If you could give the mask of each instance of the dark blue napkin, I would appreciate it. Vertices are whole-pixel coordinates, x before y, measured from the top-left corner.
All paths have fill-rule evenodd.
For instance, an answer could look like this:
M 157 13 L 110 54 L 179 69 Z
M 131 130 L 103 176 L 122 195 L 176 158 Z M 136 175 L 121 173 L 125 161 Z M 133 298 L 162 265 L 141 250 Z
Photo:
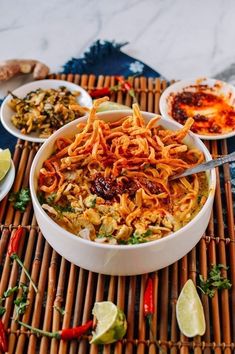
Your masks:
M 2 149 L 9 148 L 13 154 L 15 146 L 17 139 L 12 135 L 6 131 L 2 125 L 1 120 L 0 123 L 0 148 Z M 1 102 L 2 104 L 3 99 L 0 99 L 0 104 L 1 106 Z
M 121 48 L 125 46 L 127 42 L 123 43 L 119 43 L 107 41 L 97 40 L 89 49 L 81 59 L 73 58 L 66 63 L 63 67 L 63 73 L 83 74 L 106 75 L 121 75 L 126 77 L 135 75 L 139 75 L 149 77 L 160 77 L 161 75 L 150 67 L 144 63 L 122 52 Z

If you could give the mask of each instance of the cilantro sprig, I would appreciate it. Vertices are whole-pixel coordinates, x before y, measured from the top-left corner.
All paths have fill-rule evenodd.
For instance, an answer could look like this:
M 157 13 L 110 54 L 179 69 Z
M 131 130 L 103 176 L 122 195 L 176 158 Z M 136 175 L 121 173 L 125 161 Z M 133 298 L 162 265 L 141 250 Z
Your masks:
M 0 306 L 0 317 L 2 317 L 6 311 L 6 308 L 1 305 Z
M 6 311 L 5 305 L 4 307 L 3 304 L 7 298 L 13 295 L 13 294 L 21 289 L 22 289 L 22 291 L 21 295 L 14 300 L 14 302 L 16 310 L 16 318 L 17 318 L 24 313 L 28 305 L 27 294 L 28 296 L 28 286 L 22 283 L 19 284 L 21 285 L 10 288 L 9 288 L 4 292 L 2 297 L 0 299 L 0 318 L 3 316 Z
M 204 280 L 203 276 L 200 273 L 199 278 L 200 285 L 198 287 L 203 293 L 207 295 L 211 298 L 215 295 L 216 290 L 225 289 L 230 289 L 232 286 L 229 279 L 226 278 L 221 275 L 221 269 L 228 269 L 228 267 L 227 267 L 222 264 L 218 264 L 216 265 L 212 265 L 211 269 L 209 273 L 208 279 Z
M 128 241 L 128 244 L 138 244 L 147 242 L 146 237 L 151 236 L 152 234 L 152 232 L 149 228 L 147 231 L 141 234 L 138 232 L 137 231 L 133 233 L 133 234 Z
M 9 196 L 9 201 L 13 203 L 14 208 L 23 212 L 24 212 L 28 203 L 31 199 L 30 194 L 30 192 L 28 188 L 24 188 L 15 193 L 11 193 L 10 198 Z
M 12 288 L 9 288 L 5 291 L 3 295 L 5 299 L 6 298 L 9 297 L 18 290 L 18 286 L 16 286 Z
M 17 318 L 21 315 L 25 313 L 26 309 L 29 304 L 27 299 L 28 291 L 28 287 L 26 285 L 22 284 L 20 284 L 21 289 L 22 287 L 22 292 L 21 296 L 16 298 L 14 301 L 14 303 L 16 307 L 16 318 Z

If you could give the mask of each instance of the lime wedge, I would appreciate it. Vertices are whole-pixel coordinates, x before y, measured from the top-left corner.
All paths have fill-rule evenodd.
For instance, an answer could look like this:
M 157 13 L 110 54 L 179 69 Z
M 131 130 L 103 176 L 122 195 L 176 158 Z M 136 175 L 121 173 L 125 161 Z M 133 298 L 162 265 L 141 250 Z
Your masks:
M 131 108 L 127 106 L 114 102 L 110 101 L 106 101 L 106 102 L 101 103 L 99 107 L 97 108 L 97 112 L 101 112 L 113 110 L 131 110 Z
M 96 317 L 97 323 L 96 329 L 93 333 L 92 341 L 91 339 L 90 344 L 107 344 L 112 343 L 120 339 L 122 339 L 126 332 L 127 326 L 126 318 L 124 313 L 116 305 L 109 301 L 105 301 L 103 302 L 96 302 L 93 309 L 92 314 Z
M 202 304 L 196 289 L 192 280 L 190 278 L 185 284 L 180 293 L 176 306 L 176 314 L 178 325 L 181 331 L 185 336 L 189 337 L 193 337 L 197 335 L 202 336 L 205 332 L 205 320 L 203 308 Z
M 4 178 L 10 168 L 11 164 L 11 154 L 9 149 L 5 149 L 0 151 L 0 181 Z

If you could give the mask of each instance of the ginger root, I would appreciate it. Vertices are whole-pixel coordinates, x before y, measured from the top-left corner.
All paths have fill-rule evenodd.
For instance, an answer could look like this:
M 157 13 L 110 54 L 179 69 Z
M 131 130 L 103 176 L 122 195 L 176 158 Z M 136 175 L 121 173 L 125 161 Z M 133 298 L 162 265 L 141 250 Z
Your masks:
M 34 60 L 12 59 L 14 60 L 8 60 L 1 62 L 0 63 L 0 81 L 5 81 L 9 79 L 18 74 L 27 74 L 33 72 L 33 75 L 34 79 L 41 79 L 45 78 L 48 74 L 49 72 L 49 68 L 43 63 L 39 61 L 35 60 Z

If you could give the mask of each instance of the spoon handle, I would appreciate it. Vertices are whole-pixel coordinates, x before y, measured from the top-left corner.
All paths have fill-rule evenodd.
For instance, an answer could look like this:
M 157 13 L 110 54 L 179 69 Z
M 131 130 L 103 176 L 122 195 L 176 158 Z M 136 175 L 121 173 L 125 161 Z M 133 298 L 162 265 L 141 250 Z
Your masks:
M 177 179 L 178 178 L 187 176 L 193 174 L 205 171 L 222 165 L 226 163 L 234 162 L 235 160 L 235 152 L 233 152 L 229 154 L 224 156 L 217 159 L 211 160 L 196 166 L 192 168 L 190 168 L 186 170 L 182 173 L 177 174 L 169 178 L 171 180 Z

